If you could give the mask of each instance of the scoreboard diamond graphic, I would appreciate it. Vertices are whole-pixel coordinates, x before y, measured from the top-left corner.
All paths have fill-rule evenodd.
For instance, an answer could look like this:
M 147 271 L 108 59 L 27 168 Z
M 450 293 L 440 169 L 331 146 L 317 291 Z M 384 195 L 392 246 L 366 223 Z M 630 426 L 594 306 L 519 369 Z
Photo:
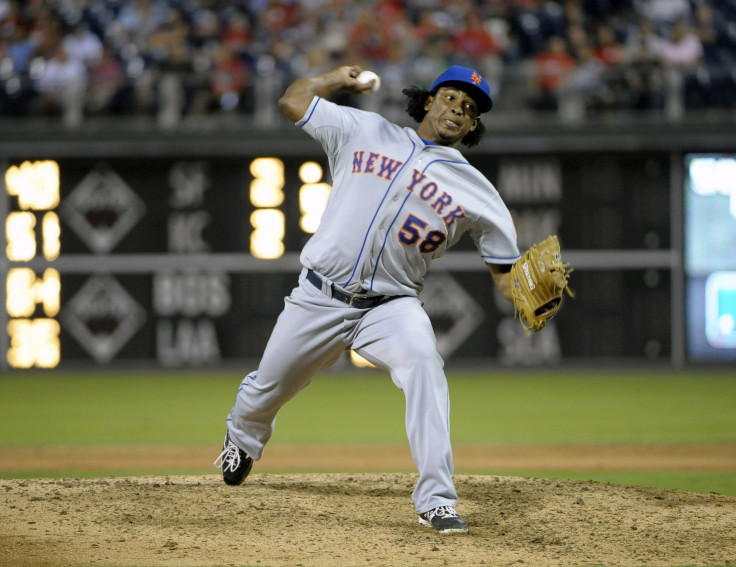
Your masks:
M 121 177 L 108 167 L 98 166 L 89 173 L 73 190 L 61 204 L 60 211 L 63 219 L 94 253 L 109 253 L 145 214 L 145 205 Z
M 61 314 L 66 329 L 98 363 L 107 363 L 113 358 L 143 324 L 146 318 L 145 311 L 113 277 L 105 275 L 97 275 L 91 277 L 65 306 Z

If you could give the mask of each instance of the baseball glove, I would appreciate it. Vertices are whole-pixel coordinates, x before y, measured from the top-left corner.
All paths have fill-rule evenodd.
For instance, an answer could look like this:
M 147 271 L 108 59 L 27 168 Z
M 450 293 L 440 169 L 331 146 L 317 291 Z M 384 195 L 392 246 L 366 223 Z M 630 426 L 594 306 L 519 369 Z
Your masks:
M 575 292 L 568 287 L 569 274 L 572 270 L 567 263 L 562 263 L 560 248 L 557 236 L 553 235 L 531 246 L 511 268 L 511 283 L 514 306 L 527 336 L 531 335 L 529 330 L 540 331 L 546 324 L 560 309 L 563 291 L 570 297 L 575 297 Z

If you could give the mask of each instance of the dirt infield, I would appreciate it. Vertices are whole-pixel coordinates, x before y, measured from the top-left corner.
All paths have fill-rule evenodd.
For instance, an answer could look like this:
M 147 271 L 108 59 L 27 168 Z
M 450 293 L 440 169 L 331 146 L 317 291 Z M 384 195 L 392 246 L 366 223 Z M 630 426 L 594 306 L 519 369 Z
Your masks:
M 633 566 L 736 565 L 736 497 L 614 485 L 593 482 L 458 474 L 459 510 L 472 529 L 467 536 L 440 536 L 418 525 L 409 496 L 417 479 L 415 472 L 313 473 L 271 473 L 263 471 L 278 465 L 288 470 L 300 456 L 328 468 L 343 464 L 365 469 L 355 457 L 388 469 L 405 467 L 407 455 L 397 449 L 392 467 L 388 447 L 320 454 L 315 450 L 295 455 L 275 446 L 241 487 L 224 486 L 218 474 L 112 477 L 97 479 L 0 479 L 0 566 L 15 567 L 155 567 L 256 566 L 260 567 L 443 566 L 506 566 L 563 567 L 600 565 Z M 736 470 L 736 448 L 733 444 L 699 447 L 620 447 L 615 451 L 590 448 L 540 448 L 457 448 L 456 465 L 467 470 L 493 462 L 495 467 L 543 468 L 554 461 L 589 469 L 658 467 L 673 470 Z M 15 466 L 31 467 L 34 458 L 47 463 L 55 454 L 60 469 L 77 470 L 104 461 L 111 470 L 121 470 L 121 454 L 140 467 L 197 468 L 213 460 L 212 450 L 149 449 L 100 450 L 0 450 L 0 471 Z
M 440 536 L 416 523 L 409 498 L 416 476 L 410 473 L 372 474 L 254 474 L 242 487 L 226 487 L 217 475 L 63 480 L 1 480 L 3 525 L 0 530 L 0 564 L 17 567 L 94 566 L 228 566 L 232 565 L 313 567 L 530 565 L 535 567 L 595 565 L 637 566 L 736 565 L 736 497 L 625 487 L 587 482 L 461 475 L 456 480 L 462 499 L 458 507 L 472 528 L 468 536 Z
M 456 470 L 464 473 L 545 470 L 723 471 L 736 473 L 736 443 L 717 444 L 569 445 L 456 446 L 453 450 Z M 116 473 L 159 472 L 164 475 L 185 472 L 210 472 L 217 453 L 217 446 L 141 446 L 115 447 L 56 447 L 0 448 L 0 472 L 9 473 L 31 471 L 56 473 L 90 471 Z M 315 472 L 346 471 L 415 472 L 408 445 L 394 446 L 303 446 L 274 444 L 269 446 L 254 470 L 261 472 Z

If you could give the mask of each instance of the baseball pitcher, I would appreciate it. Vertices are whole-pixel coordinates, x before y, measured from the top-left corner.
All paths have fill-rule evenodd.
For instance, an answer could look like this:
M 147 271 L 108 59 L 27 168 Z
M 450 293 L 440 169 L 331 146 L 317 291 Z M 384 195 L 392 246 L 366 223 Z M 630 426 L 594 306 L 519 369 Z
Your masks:
M 321 144 L 329 159 L 333 188 L 318 230 L 305 245 L 300 257 L 303 269 L 275 325 L 257 369 L 244 377 L 229 415 L 224 447 L 214 465 L 221 467 L 225 483 L 235 486 L 243 482 L 273 433 L 276 415 L 280 408 L 310 382 L 314 375 L 351 349 L 385 371 L 406 398 L 405 427 L 419 478 L 412 495 L 419 523 L 443 534 L 468 533 L 467 523 L 456 513 L 457 494 L 453 482 L 448 386 L 432 327 L 419 299 L 425 276 L 434 260 L 439 258 L 466 233 L 471 237 L 501 294 L 516 305 L 527 328 L 540 329 L 532 319 L 549 317 L 558 309 L 560 292 L 551 299 L 557 302 L 549 308 L 531 306 L 534 291 L 547 287 L 533 281 L 539 273 L 562 270 L 562 286 L 566 287 L 567 267 L 546 268 L 540 260 L 526 259 L 527 267 L 515 274 L 511 267 L 521 258 L 511 215 L 494 186 L 463 157 L 457 146 L 476 146 L 485 130 L 480 117 L 493 107 L 488 82 L 475 70 L 453 65 L 439 76 L 429 91 L 413 86 L 402 91 L 408 98 L 407 113 L 419 123 L 416 129 L 398 126 L 377 114 L 335 104 L 326 98 L 340 89 L 353 93 L 376 91 L 375 74 L 365 83 L 360 66 L 343 66 L 320 76 L 295 80 L 287 89 L 278 103 L 283 114 Z

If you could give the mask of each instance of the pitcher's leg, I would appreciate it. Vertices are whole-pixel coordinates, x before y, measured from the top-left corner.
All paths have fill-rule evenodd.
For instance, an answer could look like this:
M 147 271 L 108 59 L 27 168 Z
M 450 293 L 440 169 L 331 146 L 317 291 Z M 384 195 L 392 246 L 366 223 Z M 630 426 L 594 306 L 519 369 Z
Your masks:
M 308 384 L 319 370 L 335 362 L 345 350 L 345 343 L 341 336 L 342 320 L 338 309 L 323 306 L 327 298 L 298 286 L 288 298 L 269 339 L 257 371 L 248 374 L 242 382 L 236 396 L 235 404 L 227 420 L 231 439 L 254 459 L 260 459 L 264 446 L 272 435 L 278 410 Z
M 399 298 L 377 307 L 363 317 L 353 343 L 353 349 L 378 366 L 388 371 L 396 385 L 403 390 L 406 400 L 405 424 L 412 455 L 420 474 L 413 496 L 417 512 L 421 513 L 439 506 L 454 506 L 457 501 L 457 494 L 452 480 L 453 462 L 449 425 L 449 391 L 443 368 L 444 364 L 436 349 L 436 341 L 430 321 L 418 300 L 414 298 Z
M 421 513 L 440 506 L 455 506 L 457 502 L 457 495 L 452 478 L 454 467 L 449 428 L 449 396 L 446 379 L 441 365 L 429 360 L 431 354 L 427 353 L 428 359 L 410 369 L 400 368 L 393 371 L 394 381 L 400 381 L 406 400 L 406 430 L 414 460 L 420 474 L 418 482 L 413 493 L 413 499 L 417 512 Z

